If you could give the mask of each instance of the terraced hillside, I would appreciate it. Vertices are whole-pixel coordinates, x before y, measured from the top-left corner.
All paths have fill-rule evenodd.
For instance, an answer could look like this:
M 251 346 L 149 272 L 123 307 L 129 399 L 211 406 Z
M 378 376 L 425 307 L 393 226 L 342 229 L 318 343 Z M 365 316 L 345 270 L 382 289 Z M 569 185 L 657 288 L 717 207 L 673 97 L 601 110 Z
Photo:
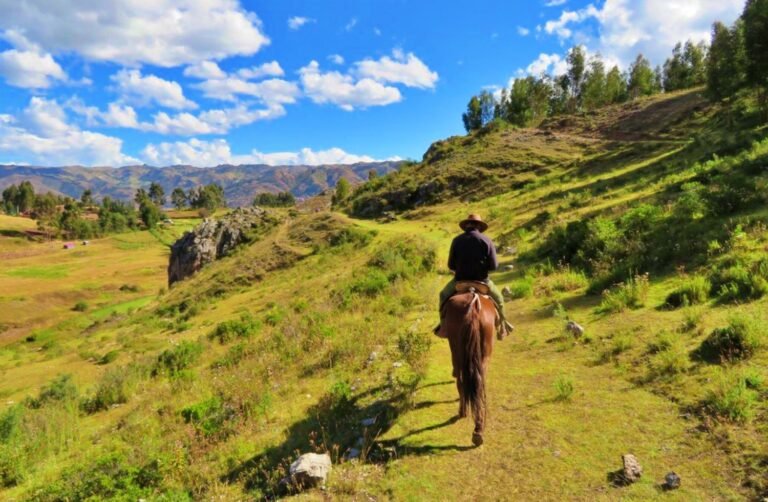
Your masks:
M 21 372 L 46 352 L 40 340 L 12 340 L 2 348 L 0 389 L 7 401 L 0 416 L 0 495 L 8 500 L 150 499 L 155 500 L 260 499 L 282 495 L 279 481 L 299 452 L 329 451 L 335 463 L 327 488 L 298 495 L 302 499 L 617 500 L 742 500 L 768 496 L 766 281 L 768 142 L 748 100 L 729 107 L 710 106 L 695 91 L 645 100 L 529 130 L 495 127 L 435 144 L 420 162 L 361 186 L 346 203 L 353 216 L 313 209 L 273 212 L 277 222 L 254 243 L 166 291 L 151 295 L 140 308 L 93 320 L 83 313 L 76 330 L 68 318 L 48 329 L 60 352 L 43 357 L 49 380 L 24 379 Z M 471 447 L 471 424 L 455 418 L 457 404 L 447 345 L 431 335 L 437 292 L 448 277 L 443 264 L 458 221 L 470 211 L 482 214 L 505 257 L 493 280 L 508 289 L 507 310 L 516 334 L 495 346 L 489 377 L 490 424 L 484 447 Z M 624 453 L 635 453 L 645 470 L 640 482 L 619 487 L 614 474 Z M 666 493 L 660 485 L 671 470 L 682 478 L 681 488 Z M 567 319 L 581 323 L 586 334 L 578 340 L 564 330 Z M 56 263 L 24 263 L 40 276 L 50 274 Z M 126 252 L 124 261 L 138 267 L 148 258 Z M 20 241 L 12 244 L 27 253 L 39 245 Z M 395 210 L 395 219 L 360 219 Z

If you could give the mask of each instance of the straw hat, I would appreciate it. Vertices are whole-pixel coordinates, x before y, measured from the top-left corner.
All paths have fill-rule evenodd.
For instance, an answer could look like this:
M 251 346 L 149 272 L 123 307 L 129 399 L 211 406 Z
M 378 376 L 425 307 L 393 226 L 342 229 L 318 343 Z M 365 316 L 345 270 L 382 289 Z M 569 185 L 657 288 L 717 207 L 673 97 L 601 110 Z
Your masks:
M 468 217 L 460 222 L 459 225 L 462 230 L 467 230 L 467 226 L 473 224 L 477 227 L 480 232 L 484 232 L 488 227 L 487 223 L 484 222 L 479 215 L 475 214 L 470 214 Z

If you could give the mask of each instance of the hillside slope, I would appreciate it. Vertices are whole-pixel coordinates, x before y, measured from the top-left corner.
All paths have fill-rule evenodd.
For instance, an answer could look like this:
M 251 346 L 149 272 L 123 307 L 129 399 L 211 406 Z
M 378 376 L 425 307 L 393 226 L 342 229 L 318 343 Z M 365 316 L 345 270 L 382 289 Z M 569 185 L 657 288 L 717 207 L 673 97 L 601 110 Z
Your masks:
M 3 348 L 0 371 L 18 376 L 28 364 L 48 365 L 51 383 L 0 383 L 1 394 L 13 397 L 0 414 L 0 497 L 11 500 L 114 499 L 187 500 L 269 498 L 281 493 L 279 482 L 298 453 L 329 450 L 335 463 L 327 489 L 306 492 L 302 499 L 491 500 L 742 500 L 768 496 L 768 336 L 765 327 L 768 238 L 766 204 L 768 145 L 765 126 L 756 126 L 748 101 L 742 109 L 708 105 L 695 91 L 643 101 L 531 130 L 497 128 L 436 144 L 421 162 L 361 187 L 349 203 L 360 215 L 404 208 L 395 221 L 384 223 L 327 212 L 275 212 L 279 224 L 265 231 L 255 243 L 152 298 L 136 312 L 121 312 L 79 330 L 66 326 L 50 328 L 61 352 L 47 356 L 38 341 L 16 341 Z M 483 214 L 504 256 L 493 280 L 509 289 L 507 310 L 516 334 L 495 346 L 489 377 L 490 424 L 484 447 L 471 447 L 471 424 L 455 418 L 457 404 L 447 346 L 432 336 L 436 294 L 447 279 L 444 263 L 457 223 L 468 211 Z M 635 453 L 645 470 L 642 480 L 627 487 L 613 483 L 624 453 Z M 680 474 L 683 486 L 669 494 L 660 487 L 669 470 Z M 567 318 L 584 325 L 585 336 L 577 340 L 563 330 Z M 140 264 L 143 258 L 127 253 L 123 259 Z M 360 459 L 346 460 L 354 448 Z

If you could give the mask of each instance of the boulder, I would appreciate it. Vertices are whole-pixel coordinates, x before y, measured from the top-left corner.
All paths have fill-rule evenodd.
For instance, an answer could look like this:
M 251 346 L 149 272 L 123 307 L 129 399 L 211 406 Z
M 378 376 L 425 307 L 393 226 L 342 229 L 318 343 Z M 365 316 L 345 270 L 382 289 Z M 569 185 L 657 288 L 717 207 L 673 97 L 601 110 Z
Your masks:
M 285 483 L 290 484 L 295 490 L 300 490 L 324 485 L 332 468 L 331 458 L 329 454 L 323 454 L 307 453 L 302 455 L 290 465 L 289 472 L 289 477 L 284 480 Z
M 171 254 L 168 269 L 168 280 L 169 286 L 192 275 L 208 264 L 229 254 L 238 246 L 250 240 L 249 231 L 263 224 L 266 220 L 266 211 L 260 208 L 239 208 L 227 215 L 219 219 L 206 219 L 191 232 L 187 232 L 171 246 Z
M 626 454 L 622 456 L 623 468 L 622 473 L 624 480 L 627 484 L 633 483 L 639 480 L 642 475 L 643 469 L 635 456 L 631 454 Z
M 665 477 L 665 482 L 662 487 L 666 490 L 673 490 L 679 488 L 681 484 L 681 477 L 674 472 L 669 472 Z
M 583 336 L 585 331 L 583 327 L 574 321 L 569 321 L 566 325 L 566 330 L 573 335 L 577 339 Z

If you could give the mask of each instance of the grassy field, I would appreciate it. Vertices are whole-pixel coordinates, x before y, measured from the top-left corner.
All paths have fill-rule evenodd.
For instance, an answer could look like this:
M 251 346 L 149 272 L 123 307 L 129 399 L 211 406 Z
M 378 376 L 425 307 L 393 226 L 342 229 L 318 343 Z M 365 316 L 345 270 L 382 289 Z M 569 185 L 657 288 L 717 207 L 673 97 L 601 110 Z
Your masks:
M 118 235 L 67 252 L 54 243 L 29 243 L 15 233 L 30 227 L 30 221 L 4 218 L 0 253 L 15 253 L 0 269 L 4 331 L 0 361 L 0 498 L 6 500 L 249 500 L 279 496 L 279 481 L 299 452 L 330 451 L 335 464 L 327 489 L 306 492 L 298 499 L 403 500 L 744 500 L 768 495 L 768 350 L 766 295 L 730 301 L 706 291 L 678 309 L 669 307 L 667 298 L 696 276 L 717 277 L 736 259 L 758 264 L 768 251 L 767 215 L 761 207 L 735 211 L 726 217 L 696 216 L 719 232 L 703 254 L 669 253 L 673 258 L 621 286 L 607 285 L 611 294 L 587 293 L 601 278 L 602 269 L 587 271 L 538 253 L 551 234 L 563 224 L 596 216 L 619 219 L 643 201 L 667 208 L 677 203 L 680 185 L 707 173 L 765 158 L 765 129 L 749 129 L 728 155 L 712 157 L 718 113 L 694 92 L 653 99 L 533 131 L 500 129 L 479 138 L 454 138 L 432 149 L 429 160 L 381 182 L 354 200 L 387 197 L 393 187 L 415 188 L 439 165 L 446 179 L 468 162 L 499 175 L 482 179 L 479 192 L 436 194 L 434 204 L 405 208 L 392 223 L 355 218 L 309 205 L 297 212 L 281 211 L 255 243 L 165 291 L 166 243 L 180 227 L 160 236 L 146 232 Z M 494 347 L 488 384 L 490 419 L 485 446 L 472 448 L 470 421 L 455 419 L 458 404 L 446 343 L 432 336 L 437 292 L 448 278 L 444 263 L 459 220 L 469 212 L 479 212 L 491 223 L 489 233 L 505 251 L 493 281 L 513 292 L 505 307 L 516 333 Z M 717 359 L 704 355 L 710 335 L 730 326 L 750 331 L 749 355 Z M 611 483 L 625 453 L 635 453 L 645 470 L 641 481 L 625 488 Z M 660 485 L 671 470 L 683 478 L 680 489 L 667 493 Z M 564 330 L 567 318 L 582 324 L 586 334 L 577 341 Z M 346 459 L 353 448 L 360 451 L 360 459 Z M 80 300 L 88 304 L 82 312 L 72 310 Z

